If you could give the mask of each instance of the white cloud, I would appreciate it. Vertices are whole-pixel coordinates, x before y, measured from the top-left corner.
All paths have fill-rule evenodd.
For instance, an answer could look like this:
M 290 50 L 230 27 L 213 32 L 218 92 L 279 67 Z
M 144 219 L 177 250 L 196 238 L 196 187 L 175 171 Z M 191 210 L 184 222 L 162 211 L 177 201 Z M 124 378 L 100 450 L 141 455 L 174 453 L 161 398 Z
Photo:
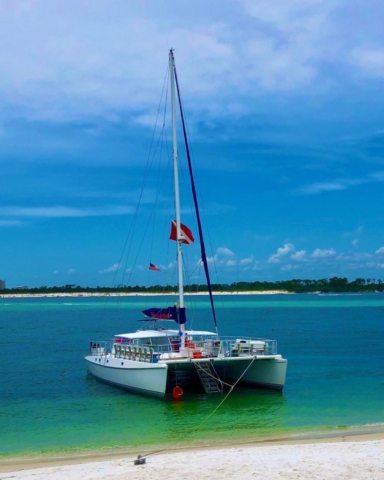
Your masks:
M 239 261 L 239 265 L 244 266 L 250 265 L 254 262 L 254 258 L 252 254 L 250 257 L 242 259 Z
M 254 75 L 264 87 L 274 89 L 295 88 L 312 84 L 320 72 L 320 63 L 323 59 L 332 57 L 332 52 L 329 48 L 329 42 L 328 37 L 334 28 L 334 24 L 329 17 L 330 12 L 335 8 L 335 2 L 323 0 L 309 2 L 305 0 L 276 0 L 272 3 L 267 0 L 238 0 L 255 20 L 255 31 L 254 35 L 257 39 L 249 42 L 247 48 L 249 55 L 254 58 L 247 71 Z
M 304 278 L 310 278 L 314 275 L 324 275 L 328 277 L 346 275 L 350 274 L 355 276 L 357 271 L 371 271 L 364 276 L 374 276 L 374 269 L 381 268 L 381 263 L 374 262 L 373 255 L 365 252 L 360 252 L 354 249 L 346 252 L 339 253 L 333 248 L 323 249 L 317 248 L 310 253 L 306 250 L 297 250 L 293 244 L 287 242 L 266 260 L 255 260 L 253 256 L 239 260 L 237 256 L 231 250 L 223 249 L 227 254 L 220 257 L 216 254 L 214 258 L 210 258 L 210 262 L 214 262 L 216 267 L 230 271 L 236 268 L 238 272 L 257 272 L 257 279 L 261 271 L 264 278 L 268 278 L 272 271 L 275 276 L 280 272 L 295 272 Z M 380 247 L 376 253 L 384 255 L 384 247 Z M 353 233 L 360 232 L 364 229 L 360 227 Z
M 225 248 L 219 248 L 214 256 L 207 258 L 209 264 L 214 264 L 218 267 L 231 267 L 229 268 L 237 267 L 241 270 L 244 271 L 249 269 L 255 261 L 253 255 L 239 260 L 232 250 Z M 201 258 L 198 263 L 199 267 L 201 264 Z
M 322 249 L 316 248 L 312 254 L 313 259 L 314 258 L 327 258 L 332 257 L 336 255 L 336 251 L 333 248 L 329 249 Z
M 55 275 L 59 273 L 59 272 L 60 271 L 56 270 L 54 271 L 53 272 L 54 276 Z
M 370 180 L 367 178 L 353 179 L 349 179 L 337 179 L 333 181 L 329 182 L 319 182 L 304 186 L 296 190 L 296 194 L 301 195 L 309 195 L 318 194 L 323 192 L 327 192 L 344 190 L 351 186 L 361 185 L 366 183 Z
M 364 263 L 364 265 L 368 265 L 367 262 L 371 262 L 372 255 L 368 254 L 370 253 L 363 252 L 349 251 L 351 252 L 342 253 L 338 254 L 336 258 L 337 261 L 350 261 Z
M 358 48 L 352 51 L 350 56 L 351 58 L 351 62 L 359 68 L 360 74 L 373 77 L 384 78 L 384 48 L 374 48 L 364 47 L 362 48 Z
M 211 264 L 215 264 L 216 266 L 227 267 L 232 267 L 236 265 L 237 264 L 237 260 L 235 255 L 231 250 L 226 247 L 221 247 L 216 250 L 215 256 L 211 257 L 207 257 L 207 262 Z M 201 258 L 199 261 L 201 265 Z
M 352 241 L 352 245 L 355 247 L 357 247 L 359 243 L 359 239 L 355 239 Z
M 285 31 L 296 28 L 310 31 L 314 26 L 315 21 L 310 19 L 323 18 L 339 3 L 332 0 L 291 0 L 288 2 L 285 0 L 276 0 L 272 3 L 267 0 L 259 0 L 257 3 L 252 0 L 236 0 L 246 8 L 250 15 L 269 23 Z
M 75 273 L 76 271 L 76 270 L 72 268 L 68 270 L 67 273 L 67 274 L 71 275 Z
M 382 171 L 377 171 L 379 172 L 375 172 L 371 174 L 370 173 L 370 177 L 377 181 L 384 181 L 384 172 Z
M 353 236 L 354 237 L 360 236 L 363 232 L 364 228 L 363 226 L 359 226 L 359 227 L 352 231 L 347 232 L 343 233 L 343 236 L 349 237 Z
M 11 217 L 39 217 L 52 218 L 77 217 L 100 216 L 120 215 L 132 213 L 135 210 L 129 206 L 113 205 L 104 207 L 86 208 L 79 208 L 57 205 L 59 206 L 47 207 L 18 207 L 14 206 L 10 207 L 0 207 L 0 215 Z
M 291 254 L 291 259 L 295 260 L 301 262 L 299 261 L 304 261 L 306 258 L 307 252 L 305 250 L 301 250 L 296 252 L 292 255 Z
M 226 262 L 226 266 L 231 267 L 238 265 L 236 264 L 238 263 L 234 260 L 229 260 Z
M 225 247 L 221 247 L 217 249 L 216 253 L 217 255 L 230 256 L 234 256 L 234 253 L 229 249 Z
M 12 8 L 0 17 L 0 28 L 4 37 L 9 38 L 8 47 L 0 52 L 0 65 L 6 66 L 0 81 L 0 96 L 16 107 L 20 115 L 29 119 L 65 121 L 101 117 L 114 121 L 128 115 L 134 121 L 147 124 L 147 109 L 157 103 L 167 65 L 167 56 L 170 46 L 176 46 L 176 62 L 181 71 L 189 73 L 181 78 L 183 86 L 194 99 L 205 97 L 204 108 L 214 110 L 218 91 L 225 96 L 242 78 L 235 66 L 239 59 L 234 44 L 236 30 L 230 23 L 218 21 L 217 15 L 205 16 L 209 11 L 202 3 L 186 16 L 184 8 L 173 8 L 172 27 L 169 23 L 169 5 L 165 2 L 151 2 L 144 9 L 131 2 L 117 2 L 113 4 L 104 0 L 95 0 L 91 3 L 81 0 L 55 0 L 55 9 L 45 2 L 38 2 L 28 13 L 16 15 Z
M 98 272 L 103 274 L 106 273 L 116 272 L 119 268 L 119 264 L 116 264 L 112 265 L 113 266 L 107 268 L 100 271 Z
M 207 258 L 208 263 L 213 264 L 219 267 L 238 267 L 242 270 L 246 270 L 254 263 L 254 259 L 253 255 L 242 259 L 239 259 L 235 254 L 235 253 L 226 247 L 221 247 L 216 250 L 215 256 Z M 201 265 L 201 258 L 198 263 L 198 265 Z
M 295 249 L 294 245 L 290 243 L 286 243 L 283 247 L 278 248 L 277 253 L 270 256 L 268 260 L 269 263 L 280 263 L 282 258 L 290 253 L 295 251 Z
M 17 220 L 0 220 L 0 227 L 17 227 L 22 226 L 22 222 Z
M 340 0 L 240 0 L 226 3 L 225 9 L 218 0 L 207 3 L 199 0 L 187 12 L 183 3 L 173 5 L 171 25 L 169 21 L 169 5 L 166 1 L 146 2 L 145 8 L 138 2 L 95 0 L 56 0 L 52 2 L 13 1 L 0 4 L 0 29 L 8 45 L 0 53 L 0 63 L 3 73 L 0 79 L 0 105 L 12 104 L 17 110 L 16 115 L 32 119 L 53 119 L 58 121 L 100 117 L 118 120 L 128 112 L 133 121 L 147 124 L 147 107 L 156 103 L 167 61 L 166 57 L 169 46 L 176 45 L 176 59 L 181 71 L 188 73 L 181 78 L 184 87 L 194 99 L 194 106 L 222 116 L 223 112 L 249 110 L 249 97 L 265 90 L 297 90 L 307 86 L 310 93 L 327 83 L 327 78 L 332 76 L 332 64 L 339 64 L 358 70 L 381 73 L 382 50 L 361 48 L 353 29 L 338 20 L 340 13 L 351 8 L 348 2 Z M 371 17 L 367 15 L 356 21 L 369 28 Z M 231 100 L 221 105 L 220 99 L 227 98 Z M 246 94 L 239 101 L 239 93 Z
M 297 268 L 298 267 L 291 264 L 286 264 L 282 266 L 280 270 L 283 271 L 290 271 Z
M 344 190 L 348 187 L 340 183 L 324 182 L 319 182 L 300 188 L 297 192 L 300 194 L 304 195 L 317 194 L 326 191 L 326 192 L 333 191 Z

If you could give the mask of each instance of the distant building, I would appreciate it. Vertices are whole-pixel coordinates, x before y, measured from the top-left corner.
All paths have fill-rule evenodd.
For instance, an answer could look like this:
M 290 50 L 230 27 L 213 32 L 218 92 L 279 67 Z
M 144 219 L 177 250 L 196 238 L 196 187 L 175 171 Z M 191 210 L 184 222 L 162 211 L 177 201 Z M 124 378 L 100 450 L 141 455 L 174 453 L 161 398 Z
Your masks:
M 6 288 L 6 285 L 5 280 L 0 280 L 0 290 L 2 290 Z

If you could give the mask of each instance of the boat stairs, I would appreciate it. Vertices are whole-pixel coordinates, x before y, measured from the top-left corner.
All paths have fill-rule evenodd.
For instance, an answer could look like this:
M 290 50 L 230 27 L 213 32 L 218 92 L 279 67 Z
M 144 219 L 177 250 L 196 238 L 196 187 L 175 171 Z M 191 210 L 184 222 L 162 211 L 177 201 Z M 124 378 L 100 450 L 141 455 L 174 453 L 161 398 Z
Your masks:
M 216 371 L 211 361 L 204 361 L 194 362 L 195 367 L 198 375 L 204 388 L 206 393 L 210 394 L 211 393 L 221 393 L 223 390 L 223 384 Z

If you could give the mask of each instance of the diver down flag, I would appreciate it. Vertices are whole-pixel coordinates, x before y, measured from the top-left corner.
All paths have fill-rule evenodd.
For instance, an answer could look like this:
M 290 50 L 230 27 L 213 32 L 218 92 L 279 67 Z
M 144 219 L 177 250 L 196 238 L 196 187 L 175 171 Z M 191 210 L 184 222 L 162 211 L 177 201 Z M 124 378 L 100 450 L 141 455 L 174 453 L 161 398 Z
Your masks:
M 181 241 L 184 244 L 191 244 L 194 242 L 194 238 L 192 232 L 188 227 L 181 223 L 180 225 Z M 176 220 L 172 220 L 171 227 L 170 239 L 176 241 L 177 241 L 177 235 Z

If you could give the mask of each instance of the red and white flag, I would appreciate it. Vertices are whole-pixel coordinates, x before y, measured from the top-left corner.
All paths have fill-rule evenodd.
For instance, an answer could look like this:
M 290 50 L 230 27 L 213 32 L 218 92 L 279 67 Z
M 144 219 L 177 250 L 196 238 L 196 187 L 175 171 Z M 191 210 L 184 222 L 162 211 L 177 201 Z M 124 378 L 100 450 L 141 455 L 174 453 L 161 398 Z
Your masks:
M 194 242 L 194 238 L 192 232 L 188 227 L 181 223 L 180 226 L 180 232 L 182 239 L 182 243 L 187 244 L 191 244 Z M 177 241 L 177 235 L 176 220 L 172 220 L 171 227 L 170 239 L 176 241 Z

